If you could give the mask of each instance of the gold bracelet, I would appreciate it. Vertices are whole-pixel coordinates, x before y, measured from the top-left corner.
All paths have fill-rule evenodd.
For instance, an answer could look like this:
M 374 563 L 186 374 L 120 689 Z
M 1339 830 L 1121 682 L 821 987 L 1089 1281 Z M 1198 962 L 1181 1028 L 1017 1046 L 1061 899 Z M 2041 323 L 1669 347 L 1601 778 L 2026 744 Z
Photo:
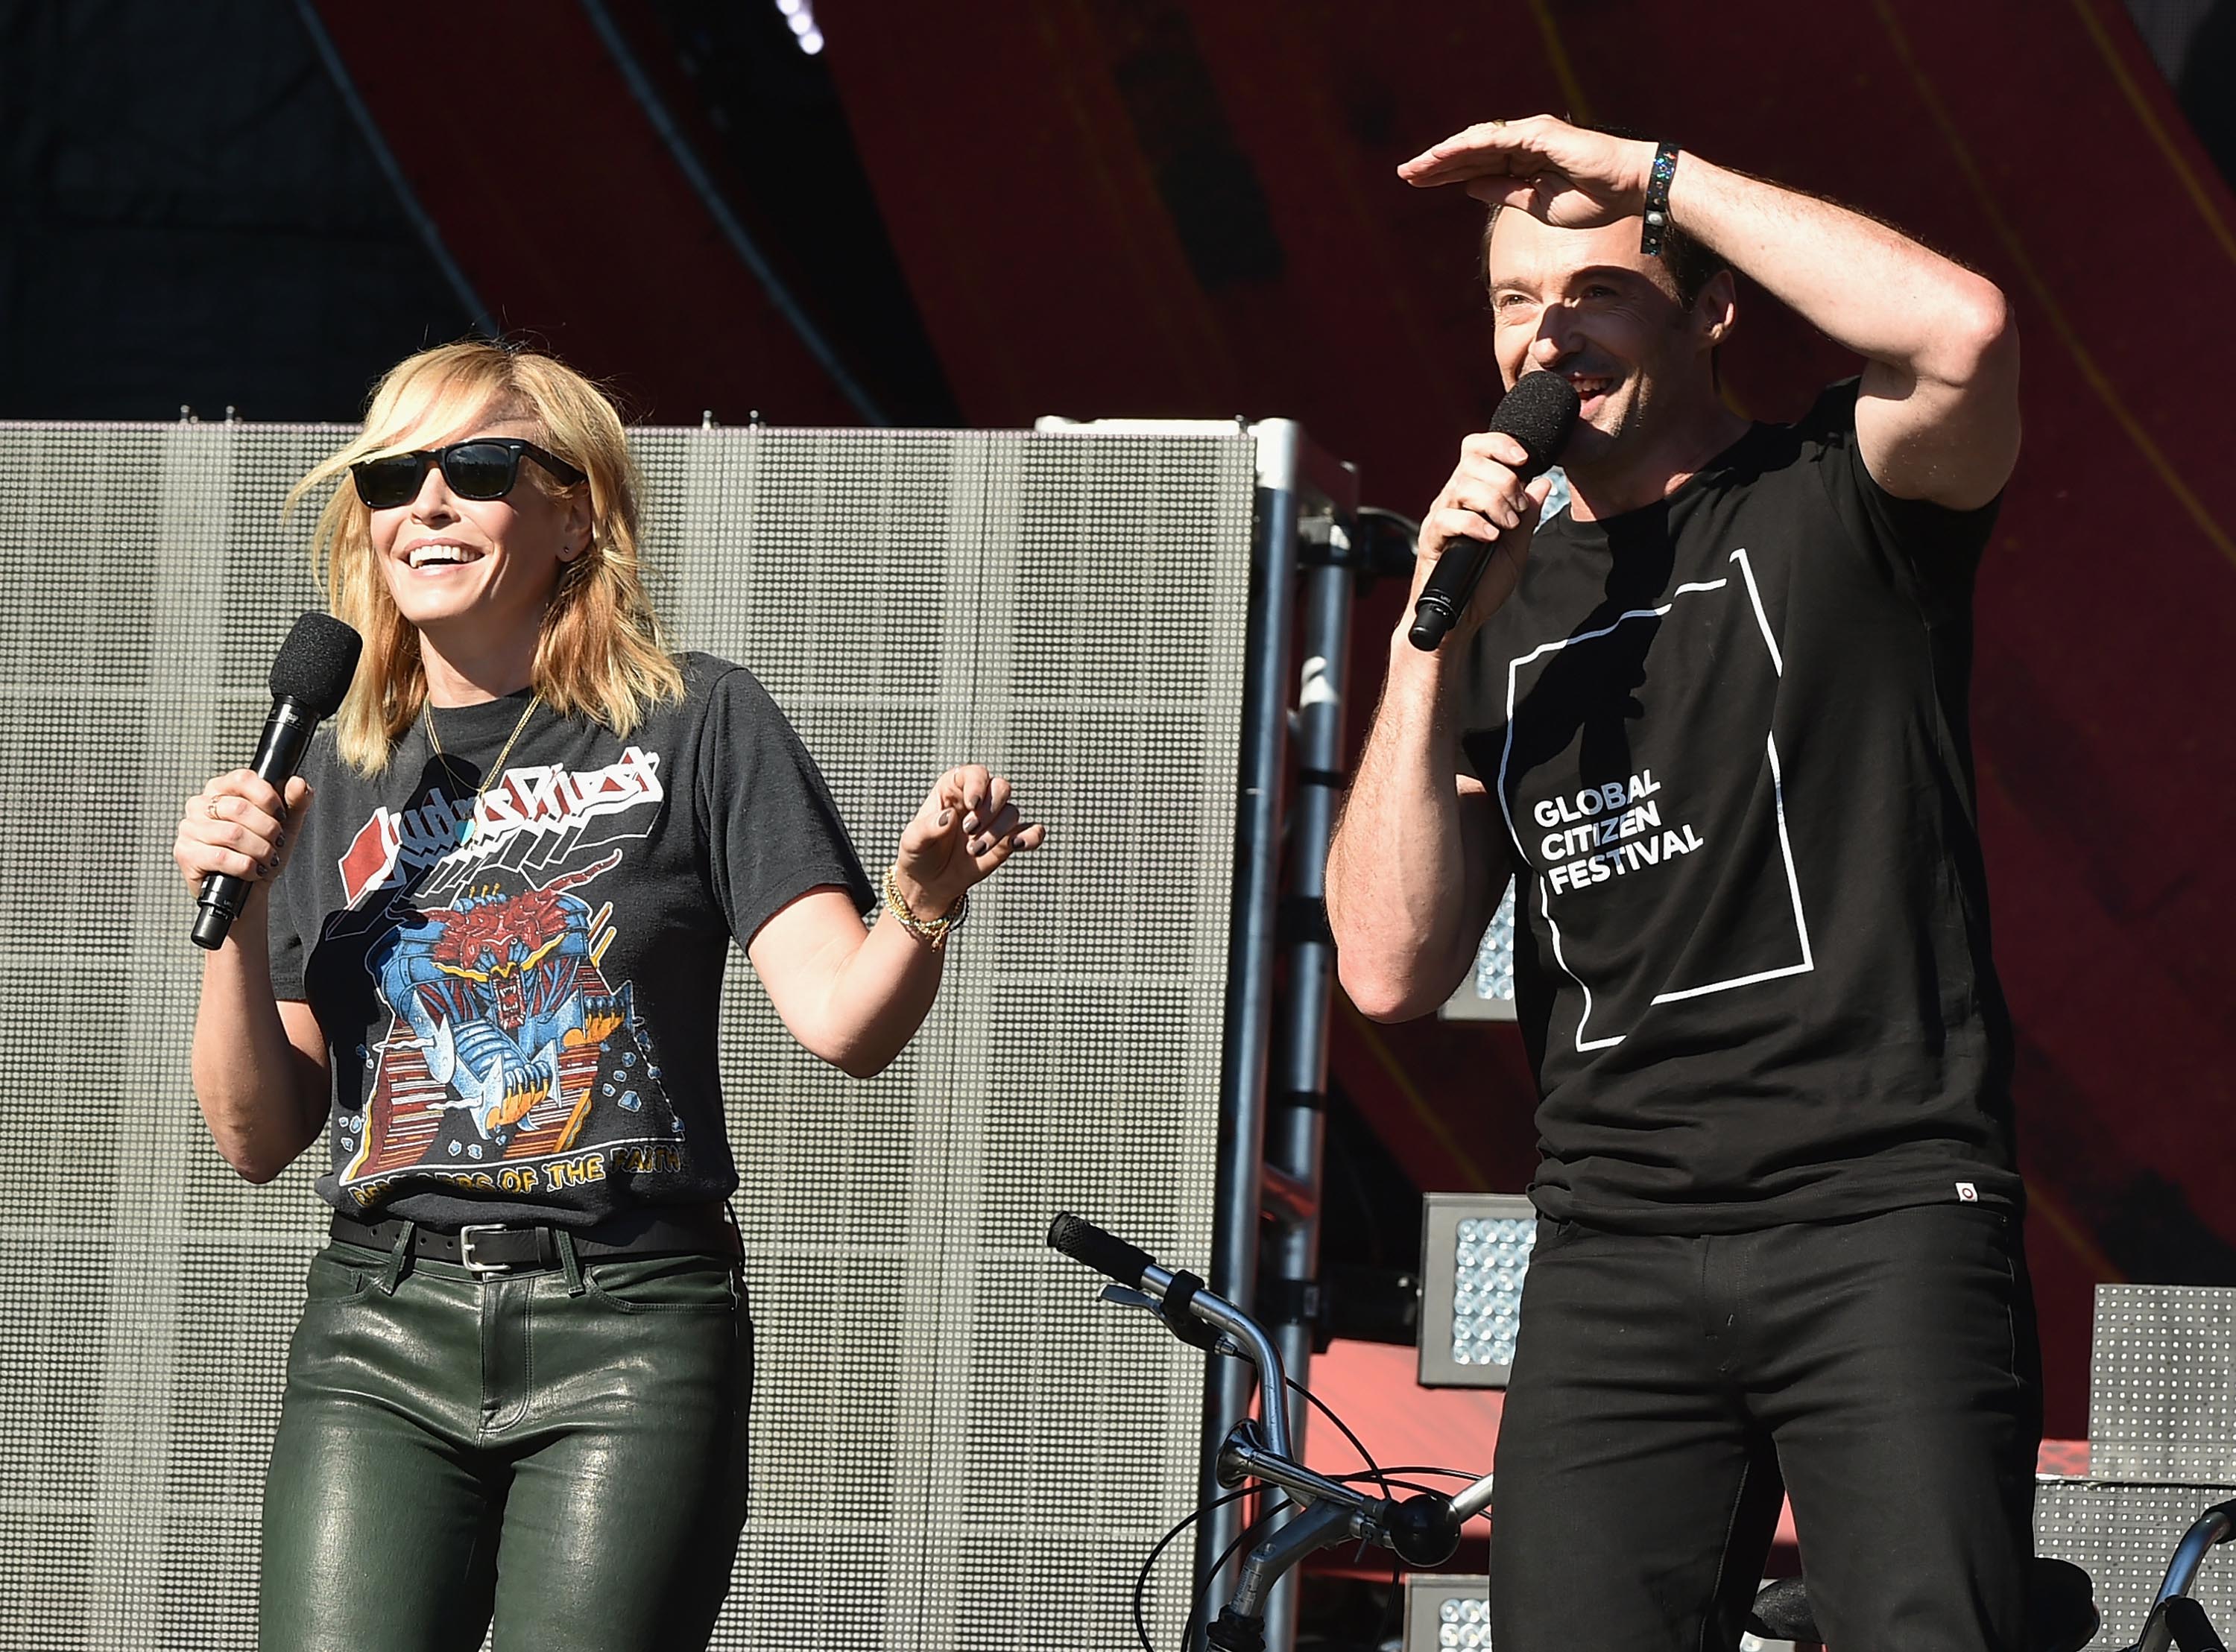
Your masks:
M 942 915 L 928 920 L 917 917 L 902 897 L 897 884 L 898 863 L 889 866 L 883 881 L 883 898 L 888 909 L 909 934 L 929 942 L 935 950 L 943 947 L 948 935 L 963 923 L 969 906 L 969 890 L 964 890 Z

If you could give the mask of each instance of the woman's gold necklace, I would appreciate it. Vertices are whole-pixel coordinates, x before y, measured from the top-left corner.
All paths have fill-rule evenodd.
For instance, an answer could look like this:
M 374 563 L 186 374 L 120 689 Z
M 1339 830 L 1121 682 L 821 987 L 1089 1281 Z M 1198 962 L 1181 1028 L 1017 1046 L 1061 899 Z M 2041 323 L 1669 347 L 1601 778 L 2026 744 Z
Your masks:
M 540 691 L 534 694 L 498 755 L 487 770 L 480 785 L 473 790 L 459 844 L 470 843 L 479 829 L 479 802 L 491 783 L 503 772 L 504 764 L 541 700 Z M 466 788 L 440 744 L 431 717 L 431 699 L 423 700 L 423 718 L 431 749 L 457 790 L 463 792 Z

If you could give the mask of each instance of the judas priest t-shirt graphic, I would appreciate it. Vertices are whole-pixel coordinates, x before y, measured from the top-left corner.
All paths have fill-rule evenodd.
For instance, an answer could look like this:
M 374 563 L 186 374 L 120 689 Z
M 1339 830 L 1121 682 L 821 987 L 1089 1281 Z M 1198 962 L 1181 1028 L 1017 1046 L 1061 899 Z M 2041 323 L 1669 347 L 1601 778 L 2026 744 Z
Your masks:
M 436 1222 L 537 1218 L 583 1226 L 636 1203 L 695 1203 L 725 1196 L 736 1183 L 723 1125 L 714 1026 L 727 950 L 794 897 L 820 885 L 842 887 L 864 908 L 871 895 L 813 764 L 749 672 L 690 655 L 686 702 L 662 709 L 627 738 L 538 709 L 501 773 L 483 783 L 468 757 L 501 746 L 528 696 L 436 712 L 455 777 L 417 735 L 405 737 L 388 772 L 370 783 L 338 763 L 324 734 L 312 757 L 316 797 L 273 903 L 274 989 L 310 1000 L 327 1036 L 335 1078 L 331 1173 L 319 1187 L 339 1209 Z
M 2016 1200 L 2008 1111 L 2009 1030 L 1990 958 L 1965 711 L 1971 580 L 1995 512 L 1956 513 L 1886 495 L 1870 476 L 1855 447 L 1853 383 L 1832 389 L 1796 427 L 1759 426 L 1664 502 L 1599 522 L 1559 515 L 1539 528 L 1518 589 L 1486 625 L 1470 655 L 1462 738 L 1470 767 L 1494 795 L 1516 886 L 1516 1011 L 1540 1082 L 1542 1166 L 1532 1192 L 1548 1215 L 1621 1229 L 1693 1232 L 1843 1217 L 1938 1199 Z
M 461 846 L 475 803 L 436 792 L 415 814 L 417 854 L 405 857 L 403 820 L 378 805 L 341 862 L 351 909 L 378 908 L 365 955 L 391 1026 L 370 1060 L 372 1092 L 348 1124 L 353 1150 L 339 1177 L 351 1199 L 370 1203 L 396 1170 L 424 1164 L 495 1173 L 464 1176 L 463 1186 L 543 1193 L 559 1190 L 584 1169 L 569 1157 L 590 1137 L 604 1148 L 635 1147 L 634 1164 L 681 1170 L 685 1128 L 665 1096 L 648 1028 L 635 1013 L 631 984 L 609 982 L 602 967 L 615 937 L 613 901 L 592 903 L 597 882 L 624 860 L 616 836 L 645 836 L 661 802 L 657 756 L 630 745 L 615 766 L 577 776 L 562 768 L 512 769 L 499 777 L 478 810 L 490 828 Z M 346 933 L 346 921 L 328 923 L 328 940 Z

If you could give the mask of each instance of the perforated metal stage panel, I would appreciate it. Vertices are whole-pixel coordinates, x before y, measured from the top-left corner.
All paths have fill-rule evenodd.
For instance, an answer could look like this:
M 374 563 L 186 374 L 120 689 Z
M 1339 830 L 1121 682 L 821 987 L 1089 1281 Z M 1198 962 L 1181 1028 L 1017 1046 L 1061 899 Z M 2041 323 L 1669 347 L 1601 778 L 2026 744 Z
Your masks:
M 2091 1367 L 2088 1478 L 2043 1481 L 2037 1496 L 2036 1524 L 2040 1551 L 2079 1564 L 2092 1575 L 2104 1624 L 2092 1648 L 2122 1648 L 2134 1643 L 2177 1541 L 2204 1510 L 2236 1494 L 2236 1291 L 2223 1288 L 2110 1284 L 2097 1286 Z M 2223 1547 L 2208 1554 L 2193 1593 L 2224 1633 L 2236 1620 L 2236 1557 Z
M 2090 1574 L 2102 1623 L 2089 1649 L 2125 1649 L 2135 1644 L 2178 1540 L 2204 1510 L 2236 1494 L 2229 1489 L 2114 1485 L 2094 1480 L 2044 1481 L 2037 1489 L 2035 1519 L 2038 1553 L 2073 1562 Z M 2236 1622 L 2236 1555 L 2223 1546 L 2207 1555 L 2193 1593 L 2225 1635 Z
M 934 1020 L 887 1075 L 856 1084 L 796 1050 L 740 963 L 733 975 L 724 1053 L 759 1339 L 755 1503 L 719 1646 L 1129 1647 L 1128 1594 L 1139 1557 L 1193 1498 L 1203 1371 L 1197 1356 L 1094 1303 L 1094 1278 L 1040 1249 L 1050 1213 L 1077 1209 L 1170 1260 L 1200 1266 L 1211 1230 L 1253 472 L 1246 435 L 645 431 L 655 593 L 682 641 L 749 663 L 796 720 L 873 869 L 941 766 L 977 757 L 1012 774 L 1053 846 L 990 884 L 955 947 Z M 267 705 L 263 674 L 292 618 L 313 602 L 301 540 L 278 518 L 286 486 L 346 436 L 332 428 L 0 426 L 0 967 L 18 992 L 0 1030 L 0 1643 L 48 1648 L 252 1647 L 259 1491 L 305 1265 L 323 1226 L 306 1164 L 263 1190 L 239 1182 L 212 1150 L 190 1097 L 186 1052 L 200 970 L 169 845 L 181 799 L 248 753 Z M 1152 1590 L 1153 1621 L 1170 1640 L 1183 1610 L 1175 1566 Z
M 2223 1288 L 2119 1284 L 2097 1287 L 2089 1393 L 2090 1471 L 2095 1478 L 2174 1484 L 2236 1485 L 2236 1291 Z

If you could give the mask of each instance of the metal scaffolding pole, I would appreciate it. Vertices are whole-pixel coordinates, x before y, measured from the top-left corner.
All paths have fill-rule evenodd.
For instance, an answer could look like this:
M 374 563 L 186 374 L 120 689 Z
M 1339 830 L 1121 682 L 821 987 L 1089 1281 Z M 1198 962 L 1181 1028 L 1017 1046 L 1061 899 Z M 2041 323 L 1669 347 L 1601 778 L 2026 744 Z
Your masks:
M 1329 1014 L 1336 959 L 1325 908 L 1326 857 L 1343 783 L 1344 700 L 1353 581 L 1344 552 L 1348 547 L 1345 502 L 1336 502 L 1345 515 L 1325 521 L 1321 534 L 1307 534 L 1308 556 L 1318 552 L 1305 573 L 1298 702 L 1292 718 L 1297 788 L 1290 816 L 1281 945 L 1287 968 L 1271 1069 L 1265 1148 L 1266 1206 L 1273 1220 L 1261 1261 L 1260 1297 L 1286 1369 L 1299 1386 L 1308 1386 L 1315 1328 L 1324 1306 L 1319 1276 Z M 1284 1577 L 1268 1601 L 1266 1631 L 1268 1652 L 1288 1652 L 1296 1636 L 1297 1577 Z M 1309 1411 L 1300 1393 L 1290 1396 L 1292 1436 L 1302 1445 Z M 1271 1196 L 1277 1185 L 1299 1196 L 1286 1200 Z
M 1274 1299 L 1260 1308 L 1299 1381 L 1309 1359 L 1316 1270 L 1327 1009 L 1334 962 L 1320 898 L 1341 761 L 1343 676 L 1349 628 L 1351 580 L 1341 550 L 1357 501 L 1356 472 L 1313 449 L 1294 422 L 1273 419 L 1253 425 L 1259 471 L 1227 1013 L 1221 1099 L 1222 1125 L 1210 1286 L 1244 1305 L 1258 1302 L 1260 1214 L 1273 1216 L 1276 1236 L 1266 1254 Z M 1203 1493 L 1206 1502 L 1221 1494 L 1211 1468 L 1220 1443 L 1250 1409 L 1252 1373 L 1237 1361 L 1214 1360 L 1207 1385 Z M 1198 1575 L 1206 1575 L 1243 1530 L 1243 1507 L 1233 1503 L 1208 1512 L 1199 1526 Z M 1285 1580 L 1267 1605 L 1268 1648 L 1285 1652 L 1294 1635 L 1294 1580 Z M 1285 780 L 1293 744 L 1299 785 L 1296 816 L 1289 829 L 1287 900 L 1282 898 Z M 1209 1585 L 1217 1595 L 1232 1589 L 1237 1564 L 1231 1559 Z M 1283 1002 L 1276 1004 L 1278 962 L 1285 952 L 1289 967 Z M 1301 674 L 1291 669 L 1299 639 L 1305 659 Z M 1292 1413 L 1301 1439 L 1302 1406 Z

